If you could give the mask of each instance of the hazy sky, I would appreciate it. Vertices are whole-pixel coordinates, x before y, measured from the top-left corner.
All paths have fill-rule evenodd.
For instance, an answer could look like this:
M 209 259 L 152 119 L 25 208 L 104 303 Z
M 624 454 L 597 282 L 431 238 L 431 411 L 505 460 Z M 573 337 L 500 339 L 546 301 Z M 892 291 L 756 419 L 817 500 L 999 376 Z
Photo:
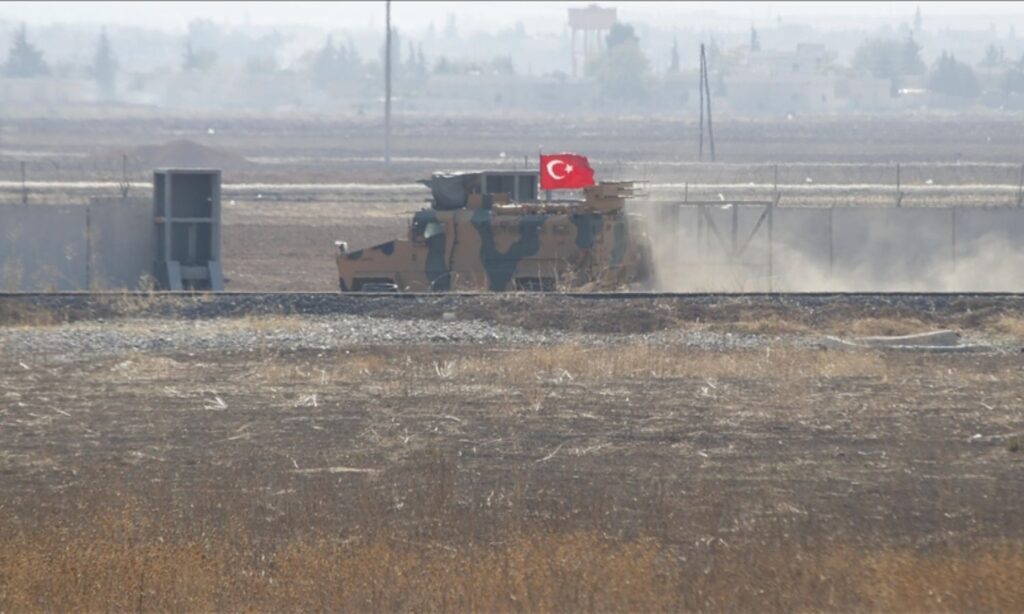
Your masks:
M 615 6 L 622 21 L 636 20 L 670 24 L 744 28 L 778 20 L 811 23 L 821 26 L 834 26 L 857 22 L 868 24 L 909 20 L 918 5 L 924 14 L 926 27 L 958 26 L 983 28 L 992 22 L 1003 28 L 1011 22 L 1024 22 L 1024 2 L 830 2 L 598 2 L 603 6 Z M 181 32 L 192 19 L 205 18 L 224 23 L 270 26 L 281 24 L 311 24 L 332 29 L 377 26 L 384 20 L 384 2 L 6 2 L 0 3 L 0 20 L 23 21 L 32 24 L 63 22 L 136 25 Z M 461 31 L 478 29 L 492 31 L 510 26 L 520 19 L 531 31 L 559 31 L 566 26 L 566 7 L 584 6 L 590 2 L 398 2 L 392 3 L 392 20 L 399 29 L 418 30 L 431 21 L 441 27 L 448 14 L 455 14 Z

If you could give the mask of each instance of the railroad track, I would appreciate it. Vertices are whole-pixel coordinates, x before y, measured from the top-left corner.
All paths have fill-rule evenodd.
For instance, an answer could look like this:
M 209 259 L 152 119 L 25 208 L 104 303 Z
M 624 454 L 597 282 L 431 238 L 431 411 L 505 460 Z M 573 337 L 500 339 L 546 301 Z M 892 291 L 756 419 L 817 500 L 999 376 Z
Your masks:
M 852 298 L 907 299 L 923 298 L 946 299 L 969 298 L 993 298 L 1024 299 L 1024 292 L 944 292 L 865 291 L 817 292 L 643 292 L 639 291 L 619 292 L 446 292 L 332 292 L 284 291 L 266 292 L 244 291 L 205 292 L 131 291 L 51 291 L 45 292 L 27 291 L 23 292 L 0 292 L 0 298 L 32 299 L 37 298 L 152 298 L 158 300 L 164 298 L 201 298 L 205 300 L 241 298 L 296 297 L 353 299 L 366 298 L 411 299 L 440 298 L 515 297 L 618 300 L 629 299 L 650 299 L 761 298 L 765 299 L 782 298 L 809 299 Z
M 21 323 L 111 319 L 133 317 L 203 320 L 224 317 L 279 315 L 322 316 L 357 315 L 396 319 L 491 319 L 530 323 L 535 316 L 550 326 L 571 328 L 583 321 L 602 322 L 614 331 L 623 327 L 645 330 L 667 317 L 710 322 L 756 321 L 765 318 L 793 318 L 812 326 L 827 320 L 870 317 L 906 317 L 936 319 L 951 327 L 999 314 L 1024 315 L 1024 293 L 990 292 L 951 293 L 947 292 L 715 293 L 626 292 L 616 293 L 375 293 L 293 292 L 152 293 L 144 292 L 29 292 L 21 293 L 0 293 L 0 325 Z

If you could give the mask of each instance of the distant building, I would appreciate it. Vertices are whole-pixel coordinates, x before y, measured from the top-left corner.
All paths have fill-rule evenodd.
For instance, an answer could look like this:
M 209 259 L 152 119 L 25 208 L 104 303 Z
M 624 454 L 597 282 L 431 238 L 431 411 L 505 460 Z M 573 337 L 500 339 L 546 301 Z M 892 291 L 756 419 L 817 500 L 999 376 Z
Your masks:
M 867 74 L 844 76 L 832 68 L 835 54 L 819 44 L 798 44 L 793 52 L 755 52 L 750 54 L 746 64 L 728 74 L 725 78 L 728 108 L 735 112 L 758 115 L 815 114 L 851 111 L 883 111 L 898 108 L 898 104 L 891 91 L 892 83 L 890 79 L 877 78 Z
M 834 109 L 835 105 L 835 77 L 823 75 L 767 75 L 747 74 L 727 78 L 727 91 L 728 109 L 743 113 L 781 115 L 789 114 L 824 113 Z
M 892 109 L 894 105 L 891 80 L 886 78 L 879 78 L 868 75 L 858 75 L 860 76 L 841 78 L 836 81 L 836 97 L 843 101 L 848 110 L 877 111 Z
M 835 109 L 835 77 L 827 72 L 835 56 L 822 45 L 812 44 L 799 44 L 794 52 L 752 52 L 748 57 L 746 64 L 730 72 L 725 78 L 727 104 L 729 109 L 742 113 L 775 115 L 793 113 L 823 113 Z
M 51 76 L 30 78 L 0 78 L 0 104 L 7 106 L 23 105 L 29 107 L 40 104 L 76 104 L 96 102 L 99 98 L 99 92 L 93 79 Z

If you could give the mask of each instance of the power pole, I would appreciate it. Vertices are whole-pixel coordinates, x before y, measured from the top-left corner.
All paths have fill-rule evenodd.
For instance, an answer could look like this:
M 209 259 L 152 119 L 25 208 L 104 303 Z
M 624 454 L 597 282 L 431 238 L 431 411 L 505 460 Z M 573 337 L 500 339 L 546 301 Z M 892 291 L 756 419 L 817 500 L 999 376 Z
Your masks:
M 703 44 L 700 44 L 700 51 L 699 74 L 699 139 L 698 160 L 702 162 L 703 156 L 704 134 L 704 90 L 705 68 L 704 59 L 705 53 Z
M 707 121 L 711 160 L 713 163 L 716 159 L 713 132 L 711 100 L 708 71 L 706 56 L 703 44 L 701 47 L 701 59 L 703 78 L 704 92 L 704 96 L 707 106 Z
M 385 148 L 384 155 L 386 168 L 390 166 L 390 147 L 391 123 L 391 49 L 390 0 L 386 0 L 386 28 L 385 71 Z

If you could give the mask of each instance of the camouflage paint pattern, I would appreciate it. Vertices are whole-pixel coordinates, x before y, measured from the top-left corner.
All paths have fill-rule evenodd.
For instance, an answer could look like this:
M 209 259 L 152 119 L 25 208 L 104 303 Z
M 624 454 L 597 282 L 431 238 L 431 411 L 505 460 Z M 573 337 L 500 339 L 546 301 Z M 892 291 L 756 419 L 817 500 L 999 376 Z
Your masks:
M 345 291 L 359 290 L 367 282 L 394 283 L 400 291 L 483 291 L 587 289 L 613 289 L 629 283 L 644 281 L 649 271 L 649 250 L 645 238 L 624 211 L 624 198 L 620 195 L 610 199 L 588 194 L 588 199 L 578 204 L 516 204 L 442 211 L 426 209 L 414 213 L 407 239 L 390 241 L 373 247 L 337 254 L 340 287 Z

